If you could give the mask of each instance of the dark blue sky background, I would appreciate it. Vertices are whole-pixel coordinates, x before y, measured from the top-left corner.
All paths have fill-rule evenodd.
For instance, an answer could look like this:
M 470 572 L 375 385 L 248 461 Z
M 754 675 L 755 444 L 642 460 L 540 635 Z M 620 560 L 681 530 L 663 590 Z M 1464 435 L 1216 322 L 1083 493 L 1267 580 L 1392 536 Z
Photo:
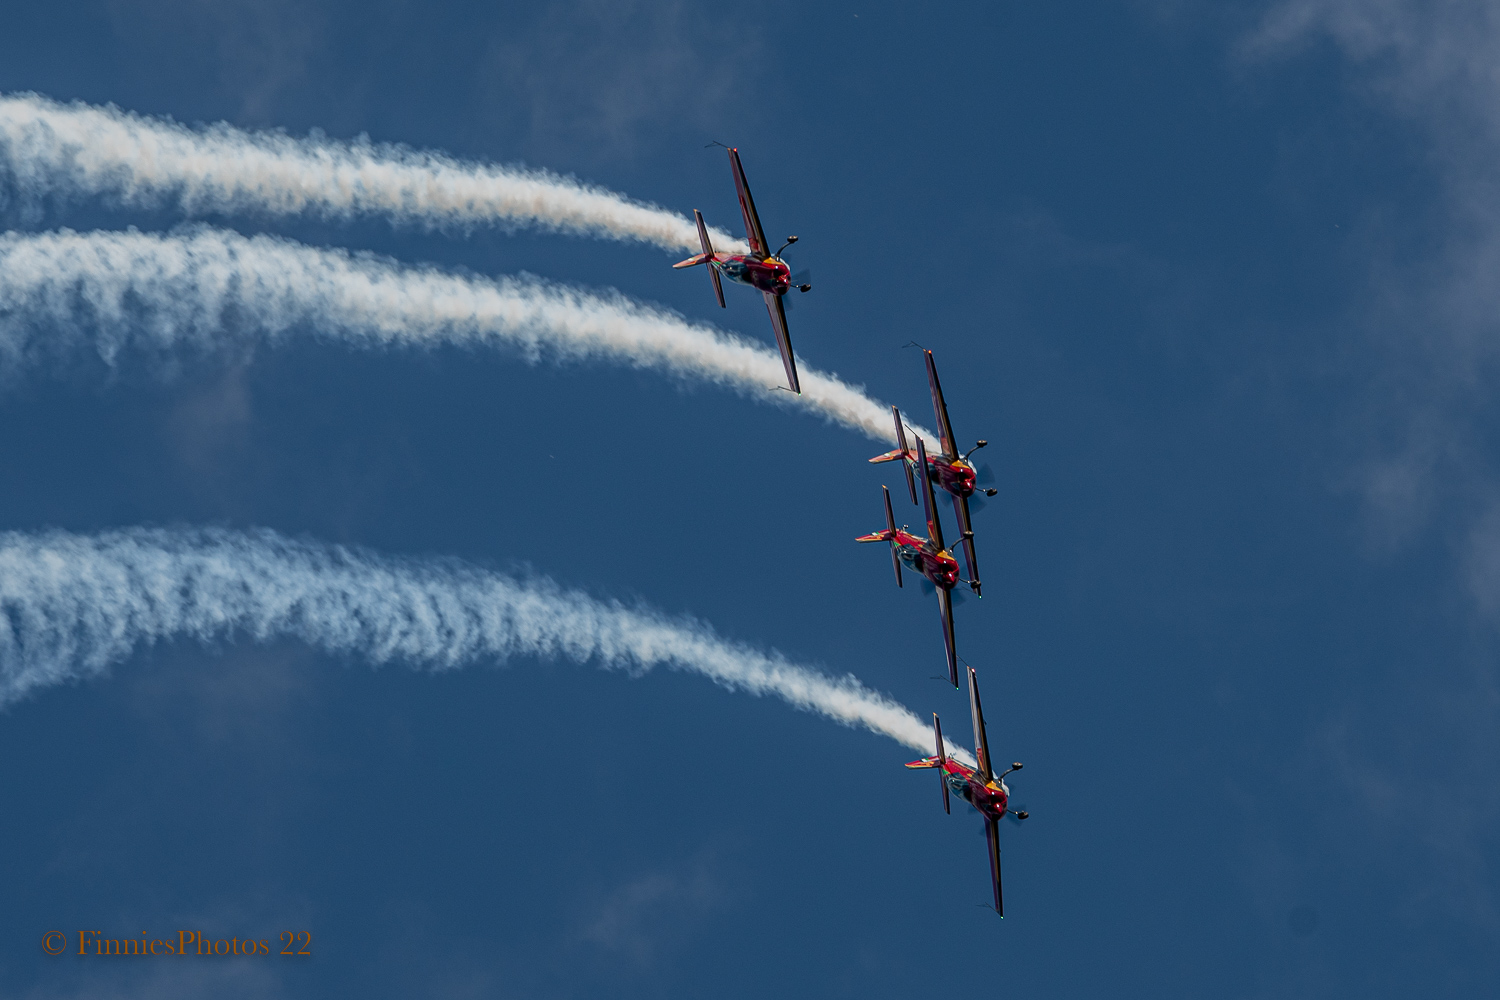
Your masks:
M 155 648 L 86 684 L 46 691 L 0 714 L 0 995 L 8 997 L 624 997 L 897 996 L 932 990 L 1045 997 L 1477 997 L 1500 988 L 1495 631 L 1500 579 L 1494 403 L 1497 87 L 1488 75 L 1500 25 L 1480 7 L 1317 0 L 1213 14 L 1188 3 L 982 4 L 575 4 L 109 0 L 6 6 L 0 86 L 160 115 L 394 142 L 561 171 L 738 230 L 731 177 L 714 139 L 739 145 L 769 235 L 799 234 L 792 258 L 817 284 L 790 318 L 800 355 L 931 421 L 916 340 L 936 351 L 959 438 L 985 437 L 1001 494 L 976 518 L 986 597 L 958 608 L 959 652 L 980 669 L 996 755 L 1027 763 L 1012 785 L 1031 822 L 1003 829 L 1008 919 L 988 915 L 983 839 L 974 813 L 944 817 L 930 778 L 905 771 L 906 748 L 676 673 L 642 678 L 529 661 L 437 675 L 328 659 L 295 645 Z M 964 701 L 945 687 L 931 599 L 892 587 L 884 554 L 851 542 L 881 522 L 875 442 L 723 392 L 604 364 L 535 367 L 496 352 L 357 353 L 308 332 L 299 345 L 161 378 L 138 362 L 6 378 L 0 403 L 0 528 L 221 524 L 536 570 L 602 596 L 641 600 L 884 690 L 968 740 Z M 232 217 L 213 223 L 425 262 L 606 286 L 769 341 L 759 296 L 732 287 L 720 313 L 702 275 L 673 272 L 657 249 L 527 233 L 428 234 L 382 223 Z M 255 938 L 310 930 L 315 958 L 95 964 L 43 955 L 46 930 L 163 935 L 182 927 Z M 78 203 L 25 219 L 10 201 L 8 228 L 172 228 L 179 216 Z

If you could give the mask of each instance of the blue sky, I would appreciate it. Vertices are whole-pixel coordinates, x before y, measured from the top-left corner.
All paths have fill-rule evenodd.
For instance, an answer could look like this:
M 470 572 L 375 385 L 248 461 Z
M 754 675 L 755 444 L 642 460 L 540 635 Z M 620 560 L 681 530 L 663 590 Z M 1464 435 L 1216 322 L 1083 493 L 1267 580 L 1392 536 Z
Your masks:
M 1500 605 L 1494 263 L 1499 255 L 1494 64 L 1500 20 L 1481 5 L 1330 0 L 1248 5 L 1233 14 L 1182 3 L 765 6 L 760 19 L 690 3 L 546 6 L 100 0 L 17 7 L 0 42 L 0 87 L 176 118 L 388 141 L 558 171 L 738 230 L 731 177 L 715 140 L 739 145 L 769 235 L 799 234 L 791 260 L 815 273 L 790 322 L 802 358 L 930 421 L 917 341 L 936 351 L 959 438 L 982 438 L 1001 494 L 975 517 L 986 596 L 958 608 L 959 652 L 980 670 L 995 753 L 1028 765 L 1011 785 L 1032 820 L 1003 830 L 1008 919 L 988 915 L 982 828 L 973 813 L 947 817 L 903 746 L 676 672 L 639 676 L 526 659 L 435 674 L 326 656 L 291 642 L 170 643 L 141 651 L 101 678 L 44 690 L 0 713 L 0 995 L 22 997 L 884 996 L 941 988 L 1054 996 L 1478 996 L 1500 986 L 1495 631 Z M 726 636 L 864 680 L 967 740 L 964 702 L 945 686 L 932 600 L 892 586 L 884 554 L 851 540 L 880 526 L 878 444 L 810 417 L 648 371 L 598 363 L 531 365 L 506 350 L 354 351 L 311 331 L 247 358 L 191 358 L 169 376 L 137 357 L 7 373 L 0 398 L 0 529 L 92 532 L 134 525 L 268 527 L 292 536 L 542 573 L 572 587 L 703 619 Z M 621 292 L 769 342 L 759 297 L 731 287 L 719 312 L 704 279 L 655 248 L 522 231 L 428 232 L 380 220 L 210 216 L 211 224 L 484 274 L 528 273 Z M 314 959 L 94 965 L 41 953 L 46 931 L 171 934 L 181 926 L 252 937 L 311 931 Z M 27 210 L 0 163 L 6 227 L 171 230 L 180 214 L 82 201 Z

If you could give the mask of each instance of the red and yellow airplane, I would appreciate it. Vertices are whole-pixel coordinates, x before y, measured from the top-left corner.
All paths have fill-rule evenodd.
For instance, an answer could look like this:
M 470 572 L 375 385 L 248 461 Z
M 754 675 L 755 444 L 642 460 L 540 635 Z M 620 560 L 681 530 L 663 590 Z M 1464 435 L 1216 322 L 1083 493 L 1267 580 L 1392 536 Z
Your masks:
M 750 254 L 716 253 L 712 247 L 702 213 L 694 210 L 703 253 L 674 264 L 675 269 L 707 264 L 718 303 L 725 308 L 720 274 L 732 281 L 751 286 L 762 292 L 774 330 L 791 391 L 801 394 L 782 298 L 793 286 L 789 268 L 779 255 L 788 246 L 797 242 L 797 236 L 790 236 L 779 250 L 772 254 L 757 214 L 736 148 L 727 148 L 744 220 Z M 796 285 L 803 292 L 810 291 L 811 284 Z
M 1028 812 L 1008 812 L 1010 791 L 1004 781 L 1005 775 L 1023 769 L 1019 761 L 997 776 L 993 772 L 978 692 L 976 671 L 971 666 L 968 670 L 969 689 L 974 730 L 977 767 L 970 768 L 946 754 L 939 717 L 933 713 L 937 755 L 906 763 L 907 768 L 934 768 L 939 770 L 945 812 L 950 812 L 950 788 L 971 805 L 984 818 L 996 912 L 1003 918 L 999 833 L 998 822 L 1009 814 L 1017 823 L 1028 818 Z
M 858 537 L 857 542 L 890 542 L 897 586 L 902 586 L 901 566 L 903 562 L 931 582 L 936 589 L 943 629 L 945 650 L 950 679 L 956 689 L 959 683 L 954 633 L 951 590 L 959 580 L 959 564 L 944 543 L 941 526 L 937 517 L 930 479 L 924 478 L 923 502 L 927 521 L 928 535 L 924 537 L 913 534 L 904 526 L 898 529 L 895 525 L 888 489 L 882 485 L 888 529 Z M 927 461 L 923 439 L 917 436 L 917 462 L 924 466 Z
M 936 456 L 928 455 L 925 463 L 927 476 L 951 495 L 965 553 L 970 587 L 977 596 L 981 593 L 968 499 L 977 491 L 977 472 L 968 457 L 975 451 L 986 446 L 988 441 L 981 439 L 963 456 L 957 452 L 955 440 L 931 351 L 924 352 L 942 453 Z M 872 464 L 902 460 L 913 504 L 918 503 L 912 470 L 919 465 L 915 452 L 908 447 L 905 431 L 899 410 L 894 405 L 892 409 L 899 448 L 869 459 Z M 986 496 L 994 497 L 998 491 L 992 488 L 982 490 Z

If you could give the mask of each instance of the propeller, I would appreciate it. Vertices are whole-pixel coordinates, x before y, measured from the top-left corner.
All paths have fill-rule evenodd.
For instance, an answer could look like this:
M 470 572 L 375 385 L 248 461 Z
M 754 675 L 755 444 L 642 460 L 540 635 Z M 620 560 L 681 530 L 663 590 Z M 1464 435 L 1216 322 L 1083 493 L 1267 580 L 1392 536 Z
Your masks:
M 956 606 L 966 603 L 968 599 L 968 592 L 957 587 L 949 591 L 952 602 Z M 922 593 L 926 596 L 933 596 L 937 588 L 931 581 L 923 576 L 920 586 Z
M 996 481 L 996 477 L 991 467 L 987 463 L 977 467 L 975 480 L 980 489 L 976 489 L 971 500 L 971 504 L 978 498 L 982 496 L 994 497 L 999 492 L 992 487 Z
M 791 288 L 807 291 L 811 289 L 809 282 L 811 277 L 811 272 L 804 269 L 791 277 Z M 790 287 L 788 293 L 781 296 L 782 305 L 784 310 L 790 312 L 795 310 L 795 300 L 790 294 Z

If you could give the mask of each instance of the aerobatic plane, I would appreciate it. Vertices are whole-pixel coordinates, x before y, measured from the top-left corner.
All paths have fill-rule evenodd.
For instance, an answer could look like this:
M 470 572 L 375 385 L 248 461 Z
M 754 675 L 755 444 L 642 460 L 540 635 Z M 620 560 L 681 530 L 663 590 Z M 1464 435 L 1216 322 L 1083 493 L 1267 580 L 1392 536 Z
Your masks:
M 797 242 L 798 237 L 790 235 L 780 249 L 771 253 L 746 180 L 737 149 L 730 147 L 728 152 L 744 220 L 750 254 L 728 254 L 713 250 L 702 213 L 694 209 L 702 253 L 675 264 L 673 268 L 685 268 L 706 263 L 718 302 L 725 307 L 720 276 L 756 288 L 762 292 L 775 334 L 791 392 L 800 394 L 800 387 L 788 329 L 785 308 L 782 298 L 793 286 L 789 268 L 779 255 L 790 245 Z M 808 292 L 812 285 L 804 283 L 796 286 L 801 292 Z
M 890 542 L 897 587 L 903 586 L 901 568 L 903 562 L 914 571 L 920 573 L 934 585 L 939 605 L 949 677 L 955 688 L 959 686 L 952 608 L 952 589 L 959 581 L 959 563 L 943 542 L 941 525 L 938 520 L 930 480 L 923 478 L 923 498 L 928 530 L 926 537 L 913 534 L 904 526 L 898 529 L 895 525 L 888 489 L 882 485 L 888 526 L 886 530 L 858 537 L 857 542 Z M 924 465 L 926 460 L 924 441 L 917 435 L 917 462 Z
M 909 768 L 934 768 L 939 770 L 945 812 L 950 813 L 950 788 L 971 805 L 984 818 L 994 896 L 994 908 L 1003 918 L 1003 906 L 999 836 L 999 820 L 1009 815 L 1018 822 L 1028 819 L 1028 812 L 1008 812 L 1010 790 L 1004 782 L 1005 775 L 1023 769 L 1021 762 L 1014 762 L 1009 769 L 996 776 L 993 771 L 977 686 L 977 673 L 971 666 L 968 670 L 969 690 L 974 731 L 977 767 L 970 768 L 946 754 L 939 717 L 933 713 L 937 755 L 905 764 Z
M 976 450 L 985 447 L 988 442 L 982 439 L 966 453 L 959 455 L 932 354 L 929 349 L 924 352 L 942 453 L 928 456 L 925 463 L 927 476 L 951 495 L 965 554 L 970 586 L 976 595 L 980 594 L 981 586 L 978 573 L 969 503 L 969 497 L 976 492 L 978 474 L 968 458 Z M 914 451 L 908 447 L 905 431 L 899 410 L 892 406 L 899 448 L 868 460 L 873 463 L 902 460 L 913 504 L 918 503 L 912 468 L 920 464 Z M 996 496 L 997 490 L 990 488 L 982 490 L 986 496 Z

